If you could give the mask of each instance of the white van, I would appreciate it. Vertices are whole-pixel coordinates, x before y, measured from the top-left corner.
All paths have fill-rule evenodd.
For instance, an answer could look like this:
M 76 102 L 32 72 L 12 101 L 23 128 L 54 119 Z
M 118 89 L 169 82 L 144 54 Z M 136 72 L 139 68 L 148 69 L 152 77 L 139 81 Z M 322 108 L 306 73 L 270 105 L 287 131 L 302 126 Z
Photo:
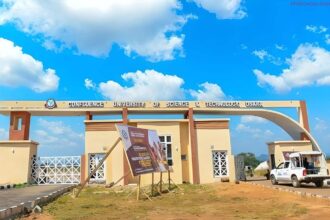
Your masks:
M 300 187 L 301 183 L 308 183 L 312 182 L 318 187 L 323 187 L 324 183 L 324 180 L 330 179 L 329 172 L 327 169 L 324 155 L 320 152 L 316 151 L 305 151 L 301 152 L 290 153 L 289 160 L 279 164 L 276 168 L 271 171 L 270 175 L 271 183 L 274 185 L 280 182 L 287 183 L 291 183 L 295 187 Z

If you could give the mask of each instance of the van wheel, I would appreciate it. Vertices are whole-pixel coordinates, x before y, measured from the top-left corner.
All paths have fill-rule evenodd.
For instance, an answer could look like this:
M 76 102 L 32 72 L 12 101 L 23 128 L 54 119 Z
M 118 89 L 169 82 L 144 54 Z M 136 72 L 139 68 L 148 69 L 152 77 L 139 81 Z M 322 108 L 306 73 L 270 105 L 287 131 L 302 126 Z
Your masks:
M 276 180 L 275 176 L 273 175 L 271 175 L 270 178 L 272 185 L 277 185 L 278 183 Z
M 297 176 L 293 175 L 295 176 L 291 176 L 293 177 L 291 178 L 293 187 L 298 188 L 299 188 L 301 184 L 298 179 Z
M 316 187 L 323 187 L 324 184 L 323 181 L 319 181 L 315 182 Z

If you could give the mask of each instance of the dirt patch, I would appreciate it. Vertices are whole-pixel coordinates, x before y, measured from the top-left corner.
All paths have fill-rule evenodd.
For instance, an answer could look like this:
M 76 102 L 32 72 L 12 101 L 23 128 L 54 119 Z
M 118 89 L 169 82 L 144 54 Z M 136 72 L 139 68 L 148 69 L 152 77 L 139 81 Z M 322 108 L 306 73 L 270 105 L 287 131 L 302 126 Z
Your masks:
M 261 187 L 261 186 L 242 184 L 218 183 L 220 184 L 198 185 L 181 185 L 182 190 L 176 189 L 161 196 L 153 197 L 153 201 L 144 200 L 140 201 L 136 201 L 134 192 L 130 189 L 105 189 L 101 187 L 88 188 L 82 192 L 80 198 L 74 199 L 69 195 L 63 196 L 45 207 L 43 214 L 30 216 L 28 219 L 134 219 L 313 219 L 327 219 L 330 214 L 330 201 L 316 198 L 301 197 L 294 194 Z

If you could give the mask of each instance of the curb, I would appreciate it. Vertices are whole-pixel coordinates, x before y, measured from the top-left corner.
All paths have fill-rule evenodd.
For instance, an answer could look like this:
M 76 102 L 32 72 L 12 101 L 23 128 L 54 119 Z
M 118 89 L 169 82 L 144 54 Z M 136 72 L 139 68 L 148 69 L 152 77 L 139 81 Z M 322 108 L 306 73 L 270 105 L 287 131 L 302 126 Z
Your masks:
M 8 184 L 4 185 L 0 185 L 0 190 L 8 189 L 13 188 L 17 187 L 16 186 L 16 184 Z
M 18 186 L 23 186 L 21 185 L 28 186 L 28 184 L 26 183 L 23 184 L 10 184 L 0 185 L 0 190 L 10 189 L 15 188 Z
M 54 200 L 65 193 L 71 191 L 74 187 L 75 189 L 76 185 L 72 185 L 74 186 L 69 186 L 59 190 L 50 193 L 50 194 L 40 197 L 38 197 L 32 201 L 25 202 L 8 208 L 0 210 L 0 219 L 3 220 L 7 220 L 14 219 L 24 214 L 31 212 L 37 205 L 39 206 L 43 206 Z
M 254 185 L 259 186 L 265 188 L 274 189 L 279 191 L 293 193 L 302 197 L 318 198 L 323 199 L 330 200 L 330 196 L 326 196 L 317 194 L 315 194 L 307 192 L 296 191 L 291 189 L 287 189 L 279 187 L 273 186 L 267 186 L 255 183 L 249 182 L 240 181 L 240 183 L 246 184 L 249 185 Z

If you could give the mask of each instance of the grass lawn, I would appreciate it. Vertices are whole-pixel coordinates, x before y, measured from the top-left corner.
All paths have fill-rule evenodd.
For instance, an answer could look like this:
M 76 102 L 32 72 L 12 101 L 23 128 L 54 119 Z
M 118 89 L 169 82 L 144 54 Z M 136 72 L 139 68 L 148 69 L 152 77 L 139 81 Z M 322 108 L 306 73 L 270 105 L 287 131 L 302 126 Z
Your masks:
M 65 195 L 44 207 L 44 214 L 30 216 L 29 219 L 309 219 L 313 218 L 322 219 L 322 216 L 330 216 L 330 207 L 328 201 L 314 198 L 303 198 L 293 194 L 264 188 L 257 186 L 242 184 L 218 183 L 219 184 L 199 185 L 180 185 L 181 189 L 177 188 L 168 193 L 152 198 L 152 202 L 146 199 L 136 201 L 136 193 L 130 188 L 126 188 L 116 187 L 112 189 L 106 189 L 103 187 L 88 187 L 80 194 L 79 198 L 74 199 L 69 195 Z

